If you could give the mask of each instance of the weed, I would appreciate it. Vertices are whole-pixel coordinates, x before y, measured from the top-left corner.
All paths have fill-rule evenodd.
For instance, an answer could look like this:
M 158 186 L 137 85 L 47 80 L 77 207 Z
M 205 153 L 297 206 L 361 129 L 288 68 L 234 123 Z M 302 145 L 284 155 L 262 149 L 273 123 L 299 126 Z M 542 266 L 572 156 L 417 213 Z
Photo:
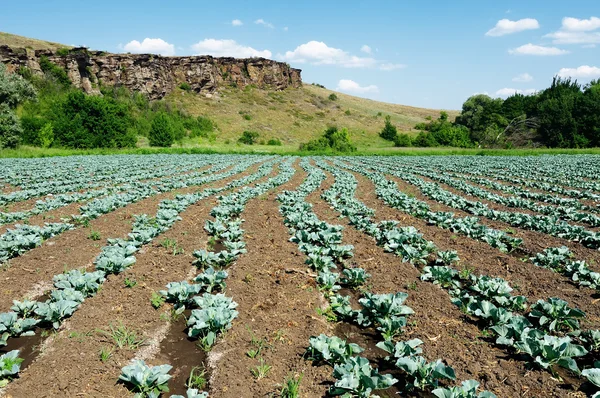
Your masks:
M 151 297 L 150 300 L 152 306 L 156 309 L 160 308 L 164 303 L 165 302 L 165 298 L 159 293 L 157 292 L 153 292 Z
M 187 382 L 187 388 L 202 390 L 207 386 L 206 371 L 203 367 L 193 367 L 191 370 L 190 375 Z
M 251 372 L 254 377 L 257 381 L 262 379 L 266 377 L 272 368 L 272 366 L 266 364 L 263 358 L 262 357 L 259 361 L 259 365 L 255 367 L 250 369 Z
M 133 279 L 127 278 L 125 278 L 124 283 L 125 287 L 128 288 L 132 288 L 137 285 L 137 281 Z
M 304 374 L 301 374 L 297 376 L 291 375 L 287 376 L 284 382 L 284 384 L 280 392 L 280 398 L 299 398 L 299 387 Z
M 337 322 L 338 319 L 331 306 L 327 307 L 328 308 L 323 309 L 319 307 L 317 308 L 316 309 L 317 314 L 321 316 L 324 316 L 328 322 Z
M 99 353 L 100 358 L 101 362 L 105 362 L 112 356 L 113 350 L 112 348 L 102 347 Z
M 98 332 L 106 336 L 111 338 L 116 346 L 120 349 L 125 348 L 132 350 L 136 350 L 140 347 L 146 343 L 146 339 L 138 335 L 136 331 L 128 328 L 120 321 L 116 327 L 111 323 L 109 326 L 111 330 L 99 330 Z
M 409 283 L 406 285 L 406 289 L 416 291 L 418 290 L 416 281 L 412 281 L 414 282 Z
M 100 232 L 92 229 L 89 234 L 88 237 L 88 239 L 90 239 L 94 241 L 97 241 L 101 239 L 101 235 Z

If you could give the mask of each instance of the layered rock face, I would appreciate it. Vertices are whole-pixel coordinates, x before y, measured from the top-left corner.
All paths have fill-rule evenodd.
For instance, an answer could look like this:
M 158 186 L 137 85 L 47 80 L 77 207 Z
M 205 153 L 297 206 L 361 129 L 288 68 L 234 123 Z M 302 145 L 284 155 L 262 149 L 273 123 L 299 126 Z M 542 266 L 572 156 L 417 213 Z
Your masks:
M 60 54 L 47 50 L 18 49 L 0 45 L 0 62 L 7 64 L 9 70 L 16 70 L 22 67 L 26 67 L 36 74 L 42 74 L 39 61 L 42 56 L 47 57 L 49 61 L 65 69 L 74 86 L 79 87 L 89 94 L 99 93 L 99 86 L 123 86 L 134 92 L 142 92 L 152 100 L 162 98 L 181 84 L 187 82 L 193 91 L 207 94 L 216 91 L 219 87 L 234 86 L 241 88 L 251 84 L 264 89 L 280 90 L 290 87 L 298 87 L 302 85 L 301 70 L 292 68 L 287 64 L 263 58 L 238 59 L 234 58 L 218 58 L 207 56 L 168 57 L 146 54 L 114 54 L 78 48 L 63 50 Z

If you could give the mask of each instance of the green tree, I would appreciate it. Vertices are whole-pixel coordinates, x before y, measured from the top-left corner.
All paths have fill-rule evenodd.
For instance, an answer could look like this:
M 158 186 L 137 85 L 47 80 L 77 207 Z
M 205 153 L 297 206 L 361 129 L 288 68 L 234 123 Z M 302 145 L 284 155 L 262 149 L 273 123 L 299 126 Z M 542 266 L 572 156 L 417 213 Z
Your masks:
M 238 142 L 248 145 L 252 145 L 256 143 L 258 139 L 259 135 L 259 133 L 258 132 L 250 131 L 244 131 L 241 136 L 238 140 Z
M 37 94 L 33 86 L 26 80 L 18 74 L 8 73 L 6 66 L 0 62 L 0 149 L 5 148 L 16 148 L 19 144 L 23 130 L 20 121 L 14 112 L 14 108 L 21 103 L 27 100 L 35 99 Z
M 600 79 L 591 82 L 586 87 L 583 94 L 577 101 L 575 115 L 578 126 L 578 131 L 589 141 L 590 145 L 596 147 L 600 146 Z
M 395 141 L 397 134 L 397 129 L 391 122 L 391 117 L 387 114 L 385 118 L 385 123 L 383 128 L 379 134 L 380 137 L 386 140 L 391 141 Z
M 173 143 L 175 138 L 173 129 L 170 118 L 163 112 L 159 112 L 154 118 L 148 135 L 150 146 L 166 147 L 170 147 Z
M 502 113 L 502 109 L 503 99 L 493 99 L 487 95 L 482 94 L 478 94 L 468 98 L 463 104 L 461 113 L 455 123 L 469 128 L 471 140 L 485 145 L 493 141 L 495 137 L 492 132 L 499 128 L 505 127 L 508 123 Z

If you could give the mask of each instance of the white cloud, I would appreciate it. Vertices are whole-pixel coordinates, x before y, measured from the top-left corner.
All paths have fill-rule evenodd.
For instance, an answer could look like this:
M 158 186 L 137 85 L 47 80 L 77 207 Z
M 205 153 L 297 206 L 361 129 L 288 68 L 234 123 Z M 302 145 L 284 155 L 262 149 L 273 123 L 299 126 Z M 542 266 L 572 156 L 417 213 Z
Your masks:
M 593 66 L 584 65 L 577 68 L 563 68 L 556 74 L 560 77 L 566 78 L 569 77 L 577 79 L 590 80 L 597 78 L 600 78 L 600 68 Z
M 363 45 L 360 50 L 360 51 L 365 53 L 367 54 L 371 54 L 372 52 L 372 51 L 371 47 L 367 45 Z
M 536 45 L 529 43 L 530 44 L 523 45 L 517 48 L 508 50 L 510 54 L 523 55 L 549 56 L 553 56 L 567 54 L 569 53 L 569 51 L 561 49 L 554 47 L 548 47 L 544 46 Z
M 153 39 L 149 38 L 145 38 L 141 43 L 137 40 L 133 40 L 126 44 L 123 48 L 125 51 L 133 53 L 145 53 L 158 54 L 166 56 L 171 56 L 175 54 L 175 46 L 159 38 Z
M 544 37 L 553 39 L 553 44 L 596 44 L 600 43 L 600 32 L 594 32 L 600 28 L 600 18 L 596 17 L 592 17 L 589 19 L 580 19 L 569 17 L 563 18 L 561 27 L 558 31 L 545 35 Z
M 379 90 L 376 85 L 360 86 L 356 81 L 345 79 L 343 79 L 338 82 L 337 90 L 342 91 L 361 94 L 368 93 L 377 93 Z
M 562 28 L 566 30 L 573 31 L 591 31 L 595 30 L 600 29 L 600 18 L 592 16 L 590 19 L 580 19 L 569 17 L 563 18 L 562 23 Z
M 289 28 L 287 26 L 282 29 L 287 32 Z
M 522 73 L 512 79 L 513 82 L 529 82 L 533 80 L 533 78 L 530 74 L 526 73 Z
M 349 68 L 358 68 L 371 67 L 375 65 L 377 61 L 369 57 L 359 57 L 351 55 L 343 50 L 327 46 L 324 42 L 310 41 L 299 46 L 294 51 L 288 51 L 279 57 L 285 60 L 300 63 L 311 63 L 315 65 L 337 65 Z
M 519 94 L 528 95 L 533 94 L 537 92 L 537 90 L 533 89 L 529 89 L 523 90 L 511 88 L 504 88 L 497 91 L 496 90 L 495 96 L 505 98 L 515 94 Z
M 272 54 L 270 50 L 257 50 L 251 47 L 242 45 L 233 40 L 205 39 L 191 46 L 192 50 L 198 55 L 210 55 L 218 57 L 230 57 L 243 58 L 258 57 L 271 58 Z
M 508 19 L 503 19 L 497 22 L 496 26 L 488 31 L 485 35 L 495 37 L 502 36 L 527 30 L 539 29 L 540 25 L 536 19 L 526 18 L 515 21 L 512 21 Z
M 274 25 L 270 23 L 265 21 L 265 20 L 261 18 L 254 21 L 255 24 L 262 25 L 268 28 L 273 29 L 274 27 Z
M 243 24 L 243 22 L 242 21 L 238 19 L 235 19 L 231 21 L 231 25 L 234 26 L 242 26 Z
M 384 63 L 382 63 L 379 67 L 380 70 L 385 71 L 392 71 L 394 70 L 406 68 L 406 65 L 404 64 Z

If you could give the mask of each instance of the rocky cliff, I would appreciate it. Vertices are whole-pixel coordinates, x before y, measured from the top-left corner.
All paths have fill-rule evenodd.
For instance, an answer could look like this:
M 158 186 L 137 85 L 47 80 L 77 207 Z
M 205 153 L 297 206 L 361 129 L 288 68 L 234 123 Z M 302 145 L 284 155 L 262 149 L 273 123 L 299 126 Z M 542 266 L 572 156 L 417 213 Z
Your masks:
M 194 92 L 209 94 L 224 86 L 235 86 L 242 88 L 248 85 L 254 85 L 260 88 L 277 90 L 301 86 L 301 70 L 292 68 L 287 64 L 263 58 L 238 59 L 234 58 L 217 58 L 209 56 L 166 57 L 147 54 L 114 54 L 96 51 L 89 51 L 84 48 L 65 49 L 54 52 L 50 50 L 35 50 L 20 48 L 12 48 L 5 45 L 0 47 L 0 61 L 8 65 L 9 70 L 16 70 L 22 67 L 28 67 L 33 73 L 41 74 L 40 60 L 43 55 L 50 61 L 66 70 L 74 86 L 82 88 L 86 93 L 99 93 L 99 86 L 126 86 L 129 90 L 145 93 L 151 99 L 160 99 L 183 83 L 187 83 Z

